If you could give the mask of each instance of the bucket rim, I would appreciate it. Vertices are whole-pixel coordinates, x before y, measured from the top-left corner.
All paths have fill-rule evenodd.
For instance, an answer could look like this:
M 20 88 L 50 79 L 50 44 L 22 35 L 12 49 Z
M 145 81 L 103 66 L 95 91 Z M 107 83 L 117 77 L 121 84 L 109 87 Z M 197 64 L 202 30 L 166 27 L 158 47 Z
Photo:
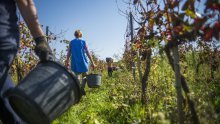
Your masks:
M 101 76 L 103 75 L 99 74 L 93 73 L 91 74 L 87 74 L 86 76 L 96 75 Z

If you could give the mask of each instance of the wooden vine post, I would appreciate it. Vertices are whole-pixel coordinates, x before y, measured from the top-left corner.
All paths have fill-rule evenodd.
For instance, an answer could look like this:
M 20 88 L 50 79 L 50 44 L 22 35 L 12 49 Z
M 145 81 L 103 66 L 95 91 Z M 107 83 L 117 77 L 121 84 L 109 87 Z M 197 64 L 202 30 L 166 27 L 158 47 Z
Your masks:
M 151 63 L 151 59 L 152 51 L 150 47 L 148 51 L 147 50 L 146 60 L 146 64 L 144 65 L 146 65 L 144 74 L 143 75 L 141 82 L 142 84 L 142 100 L 141 98 L 142 104 L 146 104 L 147 98 L 146 94 L 147 90 L 147 86 L 148 82 L 147 83 L 149 76 Z
M 175 78 L 175 86 L 177 94 L 177 100 L 178 114 L 178 118 L 179 124 L 184 124 L 184 119 L 183 104 L 182 106 L 183 100 L 181 86 L 181 76 L 180 72 L 179 59 L 178 45 L 174 45 L 174 47 L 172 49 L 173 56 L 174 60 L 174 64 Z

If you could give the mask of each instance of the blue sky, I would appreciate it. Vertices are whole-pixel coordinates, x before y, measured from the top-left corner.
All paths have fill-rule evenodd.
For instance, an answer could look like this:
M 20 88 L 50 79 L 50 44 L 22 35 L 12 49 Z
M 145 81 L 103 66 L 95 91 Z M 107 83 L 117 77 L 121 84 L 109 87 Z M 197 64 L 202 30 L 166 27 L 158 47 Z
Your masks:
M 50 30 L 56 34 L 61 31 L 66 31 L 63 38 L 70 40 L 74 38 L 73 34 L 76 29 L 80 29 L 83 33 L 83 37 L 87 42 L 89 46 L 90 50 L 94 50 L 97 55 L 102 59 L 105 59 L 105 57 L 111 57 L 115 54 L 119 55 L 123 53 L 124 45 L 125 43 L 124 36 L 126 29 L 127 23 L 127 19 L 123 16 L 118 13 L 118 9 L 115 0 L 36 0 L 35 3 L 37 7 L 39 17 L 41 24 L 49 26 Z M 59 43 L 55 43 L 54 48 L 55 46 L 58 50 L 65 50 L 65 46 L 59 45 Z

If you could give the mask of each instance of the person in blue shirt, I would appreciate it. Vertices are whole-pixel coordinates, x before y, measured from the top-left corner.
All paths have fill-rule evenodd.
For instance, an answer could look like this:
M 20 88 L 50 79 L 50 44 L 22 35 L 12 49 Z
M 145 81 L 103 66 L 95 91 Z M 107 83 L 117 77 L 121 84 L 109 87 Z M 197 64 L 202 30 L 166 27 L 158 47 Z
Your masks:
M 7 124 L 21 124 L 25 123 L 14 111 L 10 105 L 7 97 L 6 93 L 9 89 L 14 87 L 14 85 L 10 78 L 10 76 L 8 73 L 11 64 L 16 55 L 17 51 L 19 47 L 19 30 L 17 22 L 18 22 L 18 18 L 16 12 L 18 6 L 18 8 L 28 27 L 29 28 L 34 39 L 36 44 L 35 49 L 36 54 L 37 54 L 42 62 L 47 61 L 52 53 L 52 52 L 48 44 L 44 35 L 44 33 L 39 22 L 35 5 L 33 1 L 34 0 L 0 0 L 0 123 Z
M 80 78 L 80 75 L 82 75 L 82 80 L 81 87 L 83 91 L 83 92 L 85 96 L 85 92 L 84 89 L 86 82 L 86 80 L 85 75 L 86 77 L 88 70 L 89 72 L 89 64 L 87 58 L 88 56 L 91 63 L 92 68 L 94 69 L 95 65 L 92 57 L 88 49 L 88 45 L 87 45 L 86 41 L 81 39 L 82 37 L 82 32 L 80 30 L 76 30 L 74 34 L 75 38 L 70 42 L 69 47 L 67 54 L 66 66 L 69 67 L 69 59 L 71 55 L 71 70 L 75 73 L 78 78 Z M 86 58 L 86 54 L 87 56 Z

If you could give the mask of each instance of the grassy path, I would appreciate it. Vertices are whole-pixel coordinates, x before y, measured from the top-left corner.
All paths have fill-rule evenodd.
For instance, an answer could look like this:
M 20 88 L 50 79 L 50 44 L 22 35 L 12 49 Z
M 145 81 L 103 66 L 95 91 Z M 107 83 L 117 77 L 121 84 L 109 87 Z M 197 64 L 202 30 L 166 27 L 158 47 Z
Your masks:
M 75 124 L 84 123 L 91 124 L 108 123 L 115 122 L 115 120 L 112 120 L 114 115 L 117 108 L 112 100 L 113 96 L 109 96 L 114 92 L 114 87 L 118 86 L 117 85 L 118 79 L 116 75 L 115 75 L 111 78 L 107 77 L 105 72 L 102 76 L 102 86 L 99 88 L 90 88 L 86 87 L 86 96 L 83 96 L 80 103 L 74 106 L 73 106 L 64 114 L 61 117 L 54 121 L 54 124 Z

